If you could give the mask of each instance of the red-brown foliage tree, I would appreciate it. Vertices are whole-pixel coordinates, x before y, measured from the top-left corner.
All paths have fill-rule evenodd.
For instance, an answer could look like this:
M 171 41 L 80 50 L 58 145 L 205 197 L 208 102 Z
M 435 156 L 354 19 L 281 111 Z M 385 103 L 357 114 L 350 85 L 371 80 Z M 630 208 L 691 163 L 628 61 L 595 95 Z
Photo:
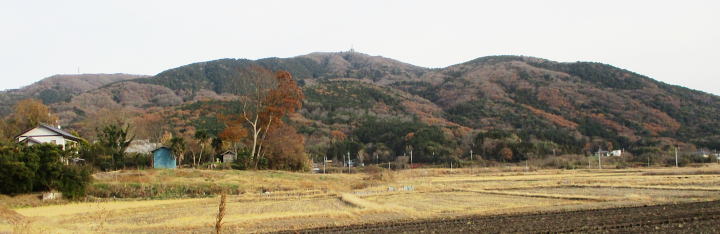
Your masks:
M 292 77 L 290 73 L 283 71 L 278 72 L 274 77 L 268 70 L 260 67 L 253 67 L 243 74 L 252 76 L 252 84 L 247 85 L 252 88 L 247 92 L 240 94 L 243 96 L 239 100 L 242 106 L 242 114 L 224 116 L 226 126 L 226 130 L 221 133 L 221 137 L 226 141 L 238 143 L 238 139 L 244 135 L 242 129 L 247 128 L 247 142 L 250 152 L 250 160 L 254 168 L 258 169 L 258 164 L 266 154 L 266 146 L 269 141 L 269 136 L 277 127 L 282 126 L 282 118 L 288 114 L 296 112 L 301 107 L 304 96 L 300 88 Z
M 265 154 L 268 160 L 269 166 L 268 164 L 269 169 L 282 170 L 302 170 L 307 168 L 309 164 L 308 157 L 306 156 L 304 147 L 305 141 L 304 137 L 296 132 L 296 129 L 289 125 L 280 123 L 275 125 L 274 129 L 268 134 Z

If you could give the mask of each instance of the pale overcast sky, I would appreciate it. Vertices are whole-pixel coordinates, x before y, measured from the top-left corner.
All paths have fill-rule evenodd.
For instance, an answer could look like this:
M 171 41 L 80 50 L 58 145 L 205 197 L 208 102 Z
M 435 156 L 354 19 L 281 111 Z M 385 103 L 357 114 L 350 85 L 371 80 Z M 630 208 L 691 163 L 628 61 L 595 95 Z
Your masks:
M 0 6 L 0 89 L 18 88 L 54 74 L 93 73 L 124 73 L 153 75 L 164 70 L 191 63 L 222 58 L 239 58 L 290 57 L 318 51 L 346 51 L 352 46 L 358 51 L 391 58 L 425 67 L 442 67 L 489 55 L 526 55 L 564 62 L 591 61 L 607 63 L 667 82 L 720 95 L 720 1 L 451 1 L 402 1 L 396 0 L 374 1 L 152 1 L 52 1 L 2 0 Z

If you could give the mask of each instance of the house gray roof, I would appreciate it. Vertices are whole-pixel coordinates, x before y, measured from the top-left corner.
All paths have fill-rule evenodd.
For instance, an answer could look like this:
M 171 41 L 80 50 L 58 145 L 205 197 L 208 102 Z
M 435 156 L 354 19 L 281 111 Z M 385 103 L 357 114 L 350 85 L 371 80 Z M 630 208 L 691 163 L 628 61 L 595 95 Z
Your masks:
M 232 151 L 229 150 L 224 152 L 220 155 L 225 155 L 229 154 L 236 155 L 236 153 Z
M 128 153 L 150 153 L 156 149 L 160 146 L 163 146 L 159 143 L 153 143 L 148 140 L 133 140 L 127 148 L 125 152 Z
M 69 139 L 71 140 L 78 141 L 82 140 L 80 138 L 69 133 L 65 131 L 47 124 L 41 123 L 40 122 L 40 126 L 41 126 L 58 134 L 59 134 L 64 137 Z
M 81 138 L 80 138 L 60 129 L 44 123 L 40 123 L 38 127 L 42 127 L 51 131 L 67 139 L 74 141 L 81 141 Z M 16 138 L 22 136 L 33 129 L 38 128 L 36 127 L 25 131 L 21 134 L 17 136 L 16 137 Z M 31 136 L 26 136 L 29 137 Z

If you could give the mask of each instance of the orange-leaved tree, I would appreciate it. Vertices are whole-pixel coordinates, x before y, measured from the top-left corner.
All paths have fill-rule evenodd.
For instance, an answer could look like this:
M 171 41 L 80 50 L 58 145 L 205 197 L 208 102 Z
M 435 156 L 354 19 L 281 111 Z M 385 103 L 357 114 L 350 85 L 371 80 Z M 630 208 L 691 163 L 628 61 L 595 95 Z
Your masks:
M 256 169 L 260 158 L 264 157 L 265 153 L 263 147 L 268 136 L 276 127 L 282 125 L 282 117 L 295 112 L 302 107 L 302 101 L 305 96 L 289 72 L 285 71 L 279 71 L 275 77 L 277 86 L 269 91 L 262 101 L 263 108 L 259 115 L 260 124 L 260 131 L 262 131 L 262 135 L 260 139 L 255 141 L 255 147 L 250 150 L 255 152 L 254 159 Z
M 283 117 L 300 109 L 304 95 L 289 72 L 281 71 L 273 75 L 270 71 L 260 67 L 251 67 L 242 71 L 238 74 L 250 77 L 248 84 L 240 90 L 235 93 L 240 96 L 239 101 L 242 107 L 241 113 L 237 115 L 228 115 L 224 116 L 226 127 L 221 136 L 224 140 L 232 142 L 238 142 L 237 137 L 242 135 L 244 127 L 247 126 L 247 139 L 250 152 L 250 160 L 253 164 L 253 167 L 257 169 L 259 161 L 265 154 L 264 149 L 269 133 L 273 131 L 276 125 L 282 124 Z
M 39 123 L 43 123 L 55 125 L 58 119 L 52 114 L 49 108 L 40 101 L 36 99 L 27 99 L 19 101 L 14 108 L 14 112 L 11 116 L 8 124 L 19 128 L 15 130 L 24 130 L 36 127 Z
M 281 123 L 276 123 L 272 131 L 270 131 L 266 140 L 267 147 L 263 151 L 264 157 L 267 157 L 269 165 L 268 164 L 269 169 L 282 170 L 305 170 L 310 163 L 304 148 L 305 140 L 303 136 L 297 133 L 296 129 L 287 124 Z
M 220 115 L 219 118 L 225 123 L 225 127 L 223 131 L 219 133 L 218 137 L 221 139 L 223 144 L 228 144 L 232 151 L 237 153 L 240 148 L 241 142 L 248 136 L 248 132 L 244 126 L 245 120 L 240 118 L 239 116 L 231 115 Z M 245 164 L 245 168 L 247 168 L 249 162 L 243 161 Z M 225 148 L 221 145 L 214 147 Z

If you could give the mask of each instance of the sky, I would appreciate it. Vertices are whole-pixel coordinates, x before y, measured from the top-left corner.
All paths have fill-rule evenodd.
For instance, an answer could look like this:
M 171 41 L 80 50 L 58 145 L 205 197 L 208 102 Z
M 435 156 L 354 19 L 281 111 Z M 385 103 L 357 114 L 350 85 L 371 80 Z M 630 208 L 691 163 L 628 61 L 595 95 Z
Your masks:
M 1 0 L 0 5 L 0 90 L 18 88 L 55 74 L 100 73 L 121 73 L 153 75 L 165 70 L 191 63 L 226 58 L 240 58 L 291 57 L 316 52 L 348 51 L 351 47 L 360 52 L 391 58 L 423 67 L 439 68 L 490 55 L 525 55 L 563 62 L 590 61 L 614 65 L 667 83 L 679 85 L 719 95 L 720 88 L 720 1 L 614 1 L 531 1 L 411 1 L 391 0 L 337 1 L 166 1 L 162 0 L 84 1 L 51 1 Z

